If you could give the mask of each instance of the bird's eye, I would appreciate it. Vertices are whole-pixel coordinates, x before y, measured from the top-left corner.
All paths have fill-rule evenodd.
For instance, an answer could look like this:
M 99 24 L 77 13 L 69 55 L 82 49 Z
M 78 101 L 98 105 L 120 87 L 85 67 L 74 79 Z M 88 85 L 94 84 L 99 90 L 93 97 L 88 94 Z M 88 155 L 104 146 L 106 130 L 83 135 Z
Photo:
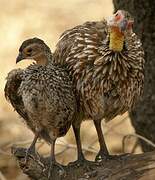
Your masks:
M 116 13 L 115 16 L 116 18 L 118 15 L 118 13 Z
M 30 47 L 27 51 L 27 53 L 31 53 L 32 51 L 32 49 Z

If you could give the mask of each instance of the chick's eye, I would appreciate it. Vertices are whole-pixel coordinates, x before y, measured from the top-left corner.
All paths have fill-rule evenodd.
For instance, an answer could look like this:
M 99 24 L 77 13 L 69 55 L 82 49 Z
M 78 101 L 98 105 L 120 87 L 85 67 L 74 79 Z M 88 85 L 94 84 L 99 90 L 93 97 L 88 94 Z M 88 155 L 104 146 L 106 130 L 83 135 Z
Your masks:
M 32 50 L 30 47 L 27 51 L 28 55 L 29 54 L 33 51 Z
M 116 13 L 115 16 L 116 18 L 118 15 L 118 13 Z

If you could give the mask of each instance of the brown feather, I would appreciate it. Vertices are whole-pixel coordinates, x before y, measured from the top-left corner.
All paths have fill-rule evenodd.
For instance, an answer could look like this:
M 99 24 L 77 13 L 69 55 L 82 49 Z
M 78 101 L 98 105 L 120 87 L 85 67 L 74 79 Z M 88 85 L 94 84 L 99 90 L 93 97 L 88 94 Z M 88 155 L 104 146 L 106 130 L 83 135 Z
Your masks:
M 115 52 L 109 49 L 109 34 L 107 25 L 105 20 L 98 22 L 88 22 L 82 25 L 73 28 L 64 32 L 61 37 L 57 45 L 56 50 L 54 54 L 54 63 L 59 64 L 59 59 L 61 59 L 61 64 L 66 64 L 74 81 L 74 84 L 77 90 L 77 92 L 80 98 L 81 106 L 83 106 L 85 117 L 94 119 L 99 118 L 105 118 L 106 121 L 110 120 L 116 116 L 123 113 L 133 107 L 140 97 L 142 93 L 144 77 L 144 54 L 141 43 L 137 36 L 132 32 L 125 35 L 125 40 L 122 52 Z

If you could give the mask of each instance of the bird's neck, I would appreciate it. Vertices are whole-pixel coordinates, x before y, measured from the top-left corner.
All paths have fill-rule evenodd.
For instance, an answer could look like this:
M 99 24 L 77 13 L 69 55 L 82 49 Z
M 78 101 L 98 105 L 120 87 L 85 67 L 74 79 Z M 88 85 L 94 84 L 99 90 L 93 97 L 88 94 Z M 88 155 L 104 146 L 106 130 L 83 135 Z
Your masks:
M 114 50 L 112 51 L 118 52 L 122 51 L 124 43 L 124 35 L 123 33 L 119 31 L 118 27 L 112 27 L 110 30 L 110 38 L 109 49 Z
M 48 61 L 46 57 L 39 57 L 36 59 L 36 63 L 39 65 L 46 66 L 48 63 Z
M 48 65 L 48 64 L 50 60 L 50 56 L 47 55 L 43 53 L 40 54 L 36 57 L 35 58 L 37 64 L 40 65 L 44 66 Z

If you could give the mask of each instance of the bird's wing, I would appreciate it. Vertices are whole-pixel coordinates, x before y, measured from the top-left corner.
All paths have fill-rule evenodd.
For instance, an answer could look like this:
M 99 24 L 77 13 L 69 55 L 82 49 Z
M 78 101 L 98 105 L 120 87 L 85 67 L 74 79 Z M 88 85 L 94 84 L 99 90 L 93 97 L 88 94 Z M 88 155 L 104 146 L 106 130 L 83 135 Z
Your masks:
M 22 81 L 22 77 L 23 71 L 22 69 L 15 69 L 11 71 L 8 74 L 7 78 L 6 78 L 7 80 L 4 91 L 5 92 L 5 96 L 8 101 L 10 101 L 10 102 L 14 108 L 18 113 L 20 116 L 26 120 L 28 119 L 28 116 L 25 109 L 22 99 L 21 95 L 19 95 L 18 90 Z
M 107 24 L 105 20 L 101 21 L 97 21 L 87 22 L 81 25 L 75 27 L 71 29 L 65 31 L 60 37 L 58 42 L 56 46 L 56 49 L 53 55 L 54 63 L 65 64 L 66 60 L 70 54 L 71 55 L 74 54 L 76 52 L 77 54 L 80 48 L 84 48 L 84 46 L 82 46 L 82 44 L 87 45 L 91 44 L 91 43 L 100 45 L 100 44 L 106 37 L 108 29 L 107 28 Z

